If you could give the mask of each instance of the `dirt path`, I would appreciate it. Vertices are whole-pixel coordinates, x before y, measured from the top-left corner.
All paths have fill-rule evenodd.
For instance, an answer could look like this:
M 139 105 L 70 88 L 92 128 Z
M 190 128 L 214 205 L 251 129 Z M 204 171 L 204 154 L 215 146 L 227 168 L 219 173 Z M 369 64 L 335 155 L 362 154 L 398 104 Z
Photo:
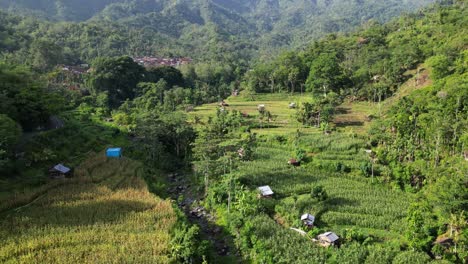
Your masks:
M 200 199 L 202 199 L 201 195 L 195 191 L 188 181 L 185 175 L 176 173 L 168 175 L 170 183 L 169 193 L 173 200 L 178 201 L 178 205 L 185 213 L 190 222 L 199 226 L 202 237 L 204 239 L 212 242 L 214 249 L 213 254 L 217 262 L 222 261 L 225 263 L 242 263 L 242 261 L 239 253 L 235 247 L 232 237 L 223 232 L 223 228 L 216 224 L 216 217 L 199 204 Z M 184 197 L 180 201 L 179 197 Z

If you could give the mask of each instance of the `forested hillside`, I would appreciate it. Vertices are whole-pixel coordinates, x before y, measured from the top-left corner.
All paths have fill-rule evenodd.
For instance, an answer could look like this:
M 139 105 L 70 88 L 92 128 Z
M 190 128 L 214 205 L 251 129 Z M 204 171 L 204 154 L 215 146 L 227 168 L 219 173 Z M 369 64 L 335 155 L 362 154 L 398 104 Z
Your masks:
M 394 0 L 390 1 L 374 0 L 355 1 L 347 0 L 330 0 L 258 1 L 247 0 L 241 1 L 178 1 L 174 2 L 162 0 L 154 1 L 121 0 L 79 1 L 19 1 L 1 0 L 0 7 L 9 11 L 59 21 L 94 21 L 97 27 L 116 23 L 131 30 L 140 29 L 139 34 L 146 33 L 138 40 L 143 42 L 147 39 L 175 42 L 182 48 L 173 50 L 179 55 L 188 55 L 194 50 L 205 55 L 214 51 L 229 53 L 244 51 L 248 56 L 250 52 L 265 54 L 285 47 L 302 46 L 311 40 L 331 32 L 346 32 L 370 20 L 384 22 L 406 11 L 414 11 L 434 0 L 414 1 Z M 148 52 L 158 52 L 168 46 L 151 43 L 152 50 L 132 50 L 111 46 L 121 55 Z

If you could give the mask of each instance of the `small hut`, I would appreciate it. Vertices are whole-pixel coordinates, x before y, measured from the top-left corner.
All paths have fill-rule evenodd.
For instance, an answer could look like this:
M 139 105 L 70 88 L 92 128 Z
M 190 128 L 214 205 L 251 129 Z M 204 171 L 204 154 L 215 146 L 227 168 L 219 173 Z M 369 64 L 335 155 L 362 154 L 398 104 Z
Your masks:
M 50 169 L 49 168 L 49 173 L 50 177 L 55 179 L 68 178 L 72 176 L 72 170 L 68 167 L 67 167 L 62 164 L 58 164 L 56 165 Z
M 292 102 L 294 103 L 290 103 L 289 105 L 289 109 L 295 109 L 296 107 L 296 103 Z
M 221 107 L 227 107 L 230 105 L 227 103 L 223 100 L 222 100 L 219 105 Z
M 272 190 L 269 186 L 262 186 L 257 189 L 260 191 L 260 196 L 263 198 L 268 198 L 273 197 L 271 196 L 275 193 Z
M 239 94 L 239 90 L 235 89 L 237 90 L 232 91 L 232 96 L 238 96 Z
M 122 149 L 120 148 L 108 148 L 106 151 L 106 157 L 111 158 L 121 158 L 122 156 Z
M 297 160 L 293 158 L 292 158 L 290 159 L 289 159 L 288 163 L 289 165 L 297 167 L 300 166 L 300 161 Z
M 259 104 L 257 107 L 258 111 L 261 113 L 263 113 L 265 110 L 265 105 L 263 104 Z
M 313 227 L 314 221 L 315 221 L 315 217 L 312 215 L 308 213 L 301 215 L 301 220 L 305 226 L 309 227 L 309 228 Z
M 337 242 L 339 239 L 339 238 L 335 233 L 331 232 L 327 232 L 318 236 L 318 241 L 320 244 L 320 245 L 325 247 L 334 246 Z

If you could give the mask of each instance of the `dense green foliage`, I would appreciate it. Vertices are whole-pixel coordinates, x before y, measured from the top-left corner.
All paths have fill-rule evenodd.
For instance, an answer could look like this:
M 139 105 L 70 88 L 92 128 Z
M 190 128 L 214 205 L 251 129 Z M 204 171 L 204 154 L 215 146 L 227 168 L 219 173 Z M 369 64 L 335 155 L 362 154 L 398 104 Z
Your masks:
M 406 14 L 386 24 L 379 24 L 404 10 L 411 10 L 431 1 L 337 1 L 331 0 L 223 1 L 129 1 L 18 1 L 0 0 L 0 7 L 25 14 L 38 16 L 47 20 L 0 13 L 0 202 L 0 213 L 9 216 L 0 222 L 0 233 L 3 238 L 0 259 L 6 261 L 87 262 L 170 262 L 199 263 L 209 258 L 210 242 L 199 240 L 206 226 L 192 226 L 177 219 L 169 202 L 155 199 L 146 188 L 163 196 L 169 192 L 162 171 L 193 171 L 192 177 L 170 192 L 199 193 L 196 201 L 180 196 L 179 206 L 203 206 L 226 234 L 232 237 L 241 257 L 248 263 L 428 263 L 434 258 L 464 264 L 468 256 L 467 210 L 468 136 L 468 52 L 468 18 L 465 1 L 444 1 L 417 13 Z M 145 55 L 188 56 L 195 58 L 194 63 L 177 67 L 144 68 L 129 57 Z M 47 178 L 47 169 L 59 162 L 77 168 L 75 180 L 55 181 Z M 87 159 L 89 152 L 99 152 L 110 146 L 123 146 L 126 159 L 111 161 L 104 160 L 104 154 Z M 326 249 L 313 242 L 317 235 L 327 231 L 336 232 L 340 238 L 338 246 Z M 91 69 L 75 75 L 60 65 L 75 65 L 88 62 Z M 299 218 L 304 212 L 315 215 L 314 228 L 306 227 Z M 271 186 L 274 192 L 271 198 L 260 198 L 257 187 Z M 287 46 L 304 48 L 273 56 L 275 52 Z M 365 107 L 358 118 L 350 118 L 354 107 Z M 361 28 L 352 33 L 337 33 L 361 24 Z M 78 244 L 70 254 L 63 254 L 71 242 Z M 334 33 L 304 46 L 309 41 L 328 32 Z M 307 233 L 302 237 L 290 227 L 304 229 Z M 40 241 L 44 241 L 54 249 L 46 251 Z
M 393 95 L 399 86 L 408 79 L 407 71 L 416 67 L 430 58 L 431 65 L 436 64 L 436 76 L 450 72 L 456 61 L 463 61 L 462 51 L 466 42 L 466 13 L 464 8 L 444 8 L 439 5 L 426 10 L 426 15 L 416 14 L 403 15 L 389 23 L 382 25 L 370 22 L 360 30 L 346 35 L 333 34 L 319 41 L 314 42 L 304 51 L 295 53 L 287 52 L 267 63 L 260 63 L 245 75 L 245 85 L 246 89 L 257 92 L 279 92 L 284 91 L 293 92 L 295 87 L 303 87 L 312 92 L 325 94 L 329 91 L 333 91 L 344 96 L 349 95 L 357 98 L 380 101 Z M 444 43 L 439 42 L 443 39 Z
M 117 0 L 82 1 L 78 0 L 66 1 L 43 0 L 39 1 L 22 1 L 0 0 L 0 8 L 22 14 L 62 21 L 87 21 L 79 24 L 63 22 L 56 24 L 39 22 L 28 19 L 21 23 L 10 24 L 2 15 L 0 32 L 6 30 L 11 32 L 11 26 L 24 32 L 36 32 L 34 39 L 38 41 L 42 39 L 50 41 L 66 51 L 67 55 L 78 56 L 83 60 L 88 60 L 98 56 L 135 55 L 173 54 L 227 61 L 247 58 L 258 52 L 268 56 L 270 51 L 292 46 L 302 46 L 312 39 L 322 36 L 327 33 L 339 31 L 348 31 L 369 20 L 383 22 L 405 11 L 412 11 L 434 1 L 369 0 L 359 1 L 329 0 L 259 1 L 246 0 L 240 1 L 203 1 L 175 1 L 161 0 L 151 1 Z M 26 42 L 17 36 L 9 36 L 6 45 L 12 48 L 17 41 Z M 17 22 L 24 19 L 12 18 Z

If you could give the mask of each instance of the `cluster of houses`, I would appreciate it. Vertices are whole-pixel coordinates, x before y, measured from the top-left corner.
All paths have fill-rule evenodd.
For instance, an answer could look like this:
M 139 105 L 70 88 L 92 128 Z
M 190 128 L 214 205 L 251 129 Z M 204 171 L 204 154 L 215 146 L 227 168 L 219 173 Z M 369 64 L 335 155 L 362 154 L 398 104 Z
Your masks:
M 318 235 L 316 239 L 312 239 L 312 241 L 317 243 L 322 246 L 326 247 L 333 246 L 337 245 L 339 241 L 339 236 L 332 232 L 325 232 L 325 233 Z M 304 213 L 300 219 L 305 229 L 310 229 L 314 228 L 315 216 L 308 213 Z M 258 187 L 259 195 L 260 198 L 270 198 L 275 194 L 269 185 Z M 291 228 L 291 230 L 295 231 L 304 236 L 308 234 L 303 230 L 295 228 Z
M 144 57 L 134 57 L 133 60 L 137 63 L 145 67 L 152 67 L 165 66 L 178 67 L 178 66 L 190 64 L 193 60 L 190 58 L 182 57 L 172 58 L 150 57 L 146 56 Z
M 90 68 L 88 64 L 81 64 L 79 65 L 72 66 L 70 65 L 59 65 L 60 69 L 64 72 L 66 72 L 70 73 L 74 75 L 82 75 L 90 72 Z

